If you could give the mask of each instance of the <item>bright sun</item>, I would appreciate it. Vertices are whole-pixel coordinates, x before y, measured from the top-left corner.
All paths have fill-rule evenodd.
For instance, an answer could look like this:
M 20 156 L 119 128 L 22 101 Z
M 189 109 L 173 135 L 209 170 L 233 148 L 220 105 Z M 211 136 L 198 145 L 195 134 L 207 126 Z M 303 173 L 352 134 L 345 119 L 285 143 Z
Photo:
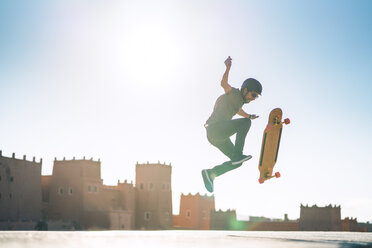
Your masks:
M 128 76 L 134 80 L 147 84 L 153 84 L 164 83 L 169 75 L 174 71 L 174 67 L 177 56 L 177 51 L 175 43 L 171 34 L 163 28 L 152 26 L 147 26 L 145 27 L 138 28 L 124 37 L 124 46 L 122 52 L 122 57 L 124 64 L 125 71 L 129 74 Z

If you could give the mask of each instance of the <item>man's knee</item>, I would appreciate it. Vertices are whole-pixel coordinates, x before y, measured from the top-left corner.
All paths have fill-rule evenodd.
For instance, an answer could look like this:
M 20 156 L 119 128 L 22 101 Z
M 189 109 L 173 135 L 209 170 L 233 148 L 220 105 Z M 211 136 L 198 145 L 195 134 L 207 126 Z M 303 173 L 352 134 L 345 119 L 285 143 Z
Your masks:
M 251 123 L 251 119 L 247 118 L 244 118 L 244 119 L 246 123 L 246 125 L 249 125 L 250 127 Z
M 250 129 L 251 123 L 251 119 L 247 118 L 246 118 L 242 119 L 241 129 L 242 128 L 244 130 L 248 131 Z

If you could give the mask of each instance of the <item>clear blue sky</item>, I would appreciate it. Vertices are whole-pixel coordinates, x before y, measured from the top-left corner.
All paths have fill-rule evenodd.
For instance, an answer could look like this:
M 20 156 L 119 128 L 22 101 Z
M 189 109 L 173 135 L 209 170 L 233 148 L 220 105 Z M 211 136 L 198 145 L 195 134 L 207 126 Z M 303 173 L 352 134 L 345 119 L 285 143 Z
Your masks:
M 43 158 L 43 174 L 51 174 L 54 157 L 101 158 L 104 184 L 115 184 L 118 179 L 135 180 L 135 162 L 165 162 L 173 166 L 173 191 L 174 213 L 178 212 L 180 193 L 206 193 L 200 175 L 200 170 L 224 162 L 227 158 L 207 142 L 203 125 L 213 109 L 214 102 L 223 91 L 219 85 L 224 69 L 223 61 L 229 56 L 234 58 L 229 83 L 238 88 L 247 77 L 255 77 L 263 83 L 263 95 L 256 101 L 243 107 L 247 112 L 261 115 L 253 124 L 246 141 L 245 154 L 253 154 L 253 159 L 240 168 L 217 179 L 215 189 L 216 208 L 236 210 L 241 218 L 251 215 L 281 218 L 287 212 L 292 219 L 299 218 L 299 204 L 342 205 L 342 217 L 357 217 L 359 221 L 372 221 L 371 160 L 372 135 L 370 131 L 372 99 L 369 95 L 372 90 L 372 1 L 65 1 L 0 1 L 0 104 L 2 108 L 0 136 L 0 148 L 7 157 L 15 152 L 19 158 L 24 154 Z M 285 117 L 292 118 L 292 124 L 284 129 L 277 168 L 283 177 L 258 185 L 258 163 L 262 134 L 270 110 L 281 106 Z

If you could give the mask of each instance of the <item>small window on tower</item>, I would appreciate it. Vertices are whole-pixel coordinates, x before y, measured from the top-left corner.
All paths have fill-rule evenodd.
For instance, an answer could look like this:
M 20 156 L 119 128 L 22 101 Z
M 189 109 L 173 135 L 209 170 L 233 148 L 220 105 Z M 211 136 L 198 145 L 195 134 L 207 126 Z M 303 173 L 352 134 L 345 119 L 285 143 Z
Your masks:
M 140 186 L 140 190 L 144 190 L 144 184 L 141 183 Z
M 165 190 L 166 188 L 166 186 L 163 182 L 162 186 L 162 190 Z
M 149 183 L 149 189 L 151 192 L 154 188 L 154 187 L 153 183 Z
M 186 215 L 187 218 L 190 218 L 191 216 L 191 211 L 189 210 L 187 210 Z
M 13 182 L 14 180 L 14 178 L 12 176 L 10 179 L 10 182 Z
M 61 195 L 63 195 L 63 188 L 61 187 L 58 189 L 58 193 Z
M 146 221 L 150 220 L 151 216 L 151 213 L 149 212 L 145 212 L 144 217 L 144 218 Z
M 88 192 L 91 192 L 91 186 L 89 184 L 88 188 Z
M 97 186 L 94 186 L 94 192 L 98 192 L 98 190 Z
M 73 190 L 70 186 L 69 191 L 69 195 L 72 195 L 73 194 Z

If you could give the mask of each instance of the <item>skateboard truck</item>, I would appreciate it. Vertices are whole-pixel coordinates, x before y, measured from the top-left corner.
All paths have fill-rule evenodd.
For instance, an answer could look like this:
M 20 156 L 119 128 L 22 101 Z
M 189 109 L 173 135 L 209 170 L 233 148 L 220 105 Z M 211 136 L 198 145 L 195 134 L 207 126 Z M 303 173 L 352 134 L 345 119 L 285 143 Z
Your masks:
M 266 131 L 268 131 L 272 129 L 273 127 L 274 126 L 278 125 L 283 124 L 287 125 L 291 123 L 289 118 L 285 118 L 283 122 L 281 122 L 276 119 L 275 118 L 274 124 L 275 125 L 269 124 L 266 126 Z
M 265 183 L 263 182 L 274 177 L 279 178 L 281 176 L 280 172 L 276 172 L 274 175 L 270 176 L 267 175 L 268 173 L 265 174 L 264 178 L 261 178 L 258 180 L 260 184 Z

